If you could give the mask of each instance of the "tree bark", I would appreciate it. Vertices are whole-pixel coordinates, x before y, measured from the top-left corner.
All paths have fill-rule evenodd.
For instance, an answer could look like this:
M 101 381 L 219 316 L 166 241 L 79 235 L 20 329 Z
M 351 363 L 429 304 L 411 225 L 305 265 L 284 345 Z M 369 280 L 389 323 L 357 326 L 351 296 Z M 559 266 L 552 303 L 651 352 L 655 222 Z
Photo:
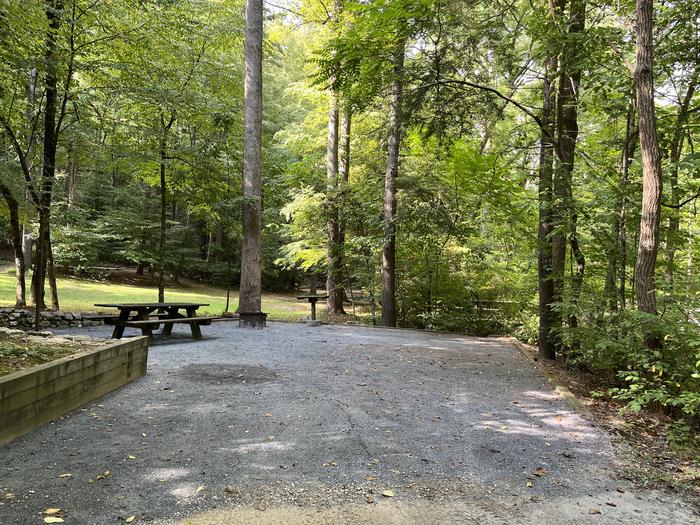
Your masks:
M 691 75 L 686 92 L 681 102 L 677 115 L 671 140 L 669 157 L 670 165 L 669 181 L 671 193 L 671 203 L 674 207 L 669 210 L 669 217 L 666 244 L 666 279 L 669 285 L 673 286 L 675 267 L 675 255 L 677 249 L 680 225 L 680 212 L 678 208 L 680 200 L 680 192 L 678 186 L 679 161 L 682 153 L 689 108 L 697 85 L 700 72 L 700 66 L 697 66 Z
M 625 141 L 622 153 L 622 163 L 620 187 L 619 242 L 619 299 L 621 310 L 626 308 L 627 252 L 627 187 L 629 176 L 629 171 L 635 151 L 637 139 L 637 131 L 635 126 L 636 116 L 636 93 L 633 91 L 627 113 L 626 120 L 626 126 Z
M 396 179 L 398 174 L 400 146 L 402 133 L 402 82 L 405 48 L 405 41 L 401 40 L 398 44 L 395 52 L 393 68 L 394 77 L 391 86 L 391 93 L 386 171 L 385 176 L 384 201 L 384 243 L 382 257 L 382 290 L 381 301 L 383 326 L 396 327 L 396 269 L 395 265 L 396 257 L 396 226 L 395 222 L 396 208 Z
M 344 296 L 342 287 L 340 235 L 338 197 L 339 181 L 339 166 L 338 162 L 339 156 L 339 114 L 337 93 L 333 85 L 335 76 L 331 80 L 331 86 L 329 92 L 329 105 L 327 143 L 327 211 L 328 215 L 327 228 L 327 273 L 326 288 L 328 296 L 327 301 L 327 309 L 330 314 L 345 314 L 343 307 L 343 300 Z
M 654 97 L 653 60 L 653 35 L 652 30 L 653 0 L 636 0 L 637 29 L 636 56 L 637 62 L 635 76 L 639 122 L 639 135 L 643 177 L 640 230 L 635 275 L 635 292 L 638 311 L 656 315 L 657 311 L 655 276 L 656 263 L 659 243 L 660 199 L 662 187 L 662 176 L 659 145 L 657 134 Z M 657 335 L 647 332 L 645 338 L 648 347 L 658 347 L 661 343 Z
M 263 33 L 262 0 L 246 0 L 246 22 L 244 51 L 245 57 L 244 102 L 244 138 L 243 203 L 242 218 L 243 234 L 241 260 L 241 279 L 239 297 L 239 313 L 259 313 L 261 309 L 261 222 L 262 200 L 261 167 L 262 111 L 262 49 Z
M 544 128 L 541 132 L 540 137 L 539 168 L 539 184 L 538 193 L 539 197 L 538 260 L 539 306 L 539 337 L 538 344 L 540 357 L 544 359 L 555 359 L 556 352 L 553 328 L 552 322 L 554 318 L 552 307 L 554 300 L 554 285 L 552 273 L 552 209 L 553 151 L 552 138 L 554 134 L 554 114 L 555 96 L 552 81 L 552 77 L 556 68 L 556 57 L 551 57 L 547 64 L 543 86 L 543 106 L 541 119 Z
M 553 183 L 555 218 L 554 216 L 555 232 L 553 239 L 553 262 L 554 298 L 555 302 L 562 302 L 564 298 L 564 274 L 566 258 L 567 234 L 572 244 L 576 244 L 577 266 L 581 264 L 583 257 L 579 246 L 574 223 L 574 206 L 572 192 L 572 179 L 578 130 L 578 98 L 581 73 L 579 44 L 574 37 L 583 32 L 585 24 L 585 0 L 571 0 L 569 5 L 568 34 L 561 54 L 559 66 L 559 78 L 557 94 L 556 134 L 559 151 L 557 166 Z M 576 303 L 579 298 L 573 295 L 581 290 L 581 283 L 575 281 L 572 285 L 572 303 Z M 555 335 L 555 350 L 559 351 L 563 350 L 560 336 Z M 554 332 L 561 326 L 561 316 L 555 313 Z M 577 324 L 574 313 L 569 318 L 569 324 Z M 560 12 L 563 13 L 565 2 L 561 2 Z M 577 274 L 576 279 L 583 279 L 583 273 Z
M 35 329 L 39 328 L 40 309 L 45 308 L 44 299 L 44 284 L 46 264 L 46 236 L 50 229 L 50 212 L 53 184 L 55 177 L 55 167 L 59 127 L 57 125 L 57 61 L 56 40 L 61 21 L 62 0 L 54 0 L 46 5 L 46 15 L 49 27 L 46 36 L 45 65 L 46 69 L 45 78 L 45 98 L 44 121 L 43 154 L 43 163 L 38 205 L 37 209 L 39 217 L 39 229 L 37 249 L 37 261 L 35 267 Z
M 160 218 L 159 247 L 159 266 L 158 289 L 158 302 L 164 302 L 164 277 L 165 255 L 166 223 L 167 199 L 166 170 L 166 160 L 167 134 L 169 127 L 166 128 L 163 115 L 161 113 L 161 126 L 160 157 Z
M 351 285 L 349 281 L 349 275 L 346 268 L 345 257 L 346 221 L 343 212 L 345 208 L 344 204 L 349 180 L 350 158 L 351 123 L 352 117 L 351 109 L 348 103 L 341 115 L 340 133 L 339 186 L 340 184 L 339 199 L 339 253 L 341 257 L 340 266 L 341 275 L 347 285 L 351 295 L 352 295 Z M 347 300 L 347 291 L 344 285 L 342 291 L 343 300 Z
M 19 204 L 8 187 L 0 183 L 0 189 L 8 207 L 9 213 L 11 237 L 10 239 L 13 250 L 15 261 L 16 291 L 16 307 L 22 307 L 26 306 L 26 285 L 24 259 L 22 248 L 22 231 L 19 219 Z
M 56 274 L 54 260 L 52 245 L 52 240 L 50 234 L 50 228 L 47 232 L 46 244 L 47 266 L 48 279 L 51 296 L 51 304 L 53 310 L 59 310 L 60 308 L 56 278 Z

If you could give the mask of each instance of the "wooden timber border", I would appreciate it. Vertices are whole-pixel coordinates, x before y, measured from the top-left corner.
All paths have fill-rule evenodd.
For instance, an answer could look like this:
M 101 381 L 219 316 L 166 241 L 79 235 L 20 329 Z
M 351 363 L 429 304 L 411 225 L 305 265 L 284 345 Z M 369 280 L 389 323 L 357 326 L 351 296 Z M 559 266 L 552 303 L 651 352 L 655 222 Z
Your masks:
M 148 351 L 148 337 L 126 339 L 97 349 L 93 349 L 11 374 L 0 378 L 0 444 L 5 444 L 35 428 L 141 377 L 146 374 Z

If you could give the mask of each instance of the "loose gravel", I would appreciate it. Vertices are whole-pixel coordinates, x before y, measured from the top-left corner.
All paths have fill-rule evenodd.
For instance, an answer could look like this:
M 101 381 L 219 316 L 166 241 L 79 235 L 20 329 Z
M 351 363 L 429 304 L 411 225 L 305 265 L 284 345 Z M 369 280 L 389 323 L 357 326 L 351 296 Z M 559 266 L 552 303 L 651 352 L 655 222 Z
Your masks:
M 695 507 L 673 495 L 635 488 L 616 474 L 614 453 L 607 435 L 572 411 L 524 356 L 504 341 L 416 331 L 274 323 L 264 330 L 241 329 L 229 321 L 203 328 L 205 339 L 193 342 L 184 329 L 151 346 L 147 376 L 0 449 L 0 525 L 42 523 L 46 508 L 59 508 L 65 523 L 93 525 L 131 523 L 186 523 L 197 524 L 275 523 L 413 523 L 700 524 Z M 75 334 L 109 337 L 109 326 L 70 331 Z

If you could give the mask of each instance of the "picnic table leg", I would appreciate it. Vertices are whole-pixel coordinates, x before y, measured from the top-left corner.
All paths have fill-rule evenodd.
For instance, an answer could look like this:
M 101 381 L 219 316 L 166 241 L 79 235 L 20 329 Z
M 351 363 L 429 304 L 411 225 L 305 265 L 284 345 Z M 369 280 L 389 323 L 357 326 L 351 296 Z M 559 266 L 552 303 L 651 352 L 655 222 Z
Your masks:
M 190 325 L 193 339 L 200 340 L 202 337 L 200 326 L 198 321 L 192 321 L 189 323 Z M 186 308 L 187 317 L 196 317 L 196 308 Z
M 150 337 L 149 338 L 152 342 L 154 338 L 152 325 L 144 325 L 141 327 L 142 335 Z M 137 320 L 148 320 L 149 318 L 148 312 L 145 310 L 139 310 L 137 314 Z
M 170 336 L 173 328 L 173 323 L 165 323 L 163 327 L 161 335 L 164 337 Z M 173 318 L 178 317 L 177 310 L 179 309 L 167 308 L 168 318 Z
M 125 327 L 125 324 L 129 317 L 130 313 L 129 309 L 122 309 L 118 318 L 115 323 L 115 326 L 113 331 L 112 338 L 120 339 L 123 335 Z
M 310 301 L 311 305 L 311 321 L 316 320 L 316 300 L 311 299 Z

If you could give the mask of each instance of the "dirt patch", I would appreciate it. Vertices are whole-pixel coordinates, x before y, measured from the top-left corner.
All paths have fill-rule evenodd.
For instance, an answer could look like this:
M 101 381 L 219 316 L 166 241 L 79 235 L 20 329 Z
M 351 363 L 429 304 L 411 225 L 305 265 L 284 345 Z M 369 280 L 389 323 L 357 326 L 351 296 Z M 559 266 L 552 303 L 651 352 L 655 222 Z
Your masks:
M 50 332 L 32 333 L 26 333 L 20 330 L 1 328 L 0 333 L 0 377 L 84 351 L 92 347 L 105 344 L 105 342 L 84 337 L 53 337 Z
M 191 381 L 213 384 L 257 384 L 273 381 L 279 377 L 277 373 L 263 366 L 235 365 L 228 365 L 219 363 L 190 364 L 181 369 L 180 375 Z

